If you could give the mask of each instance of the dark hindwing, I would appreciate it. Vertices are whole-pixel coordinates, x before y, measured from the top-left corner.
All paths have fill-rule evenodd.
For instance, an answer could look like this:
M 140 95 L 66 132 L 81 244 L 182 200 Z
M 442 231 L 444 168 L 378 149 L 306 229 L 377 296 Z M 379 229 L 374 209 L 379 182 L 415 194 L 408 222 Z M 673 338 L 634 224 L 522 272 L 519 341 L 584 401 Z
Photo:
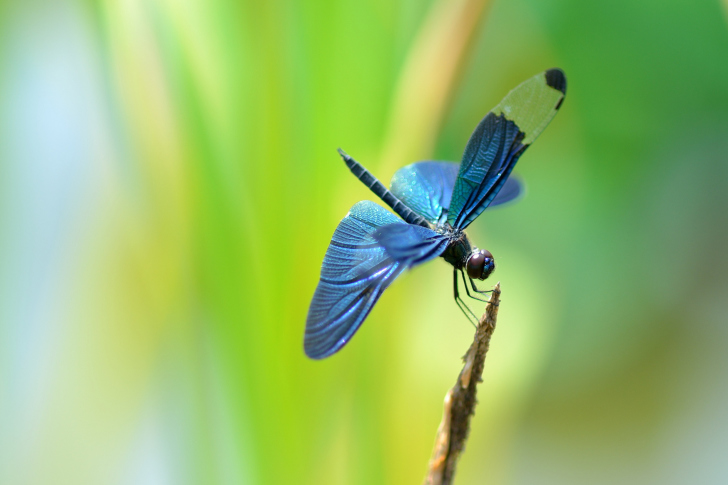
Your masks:
M 354 335 L 382 293 L 405 269 L 438 256 L 446 249 L 448 239 L 424 227 L 407 224 L 385 209 L 370 201 L 362 201 L 355 205 L 337 227 L 323 261 L 320 280 L 313 297 L 307 317 L 304 344 L 305 354 L 314 359 L 324 358 L 340 350 Z
M 490 205 L 503 187 L 518 159 L 527 148 L 543 130 L 555 115 L 562 103 L 566 88 L 566 78 L 560 69 L 550 69 L 531 78 L 515 88 L 478 124 L 467 144 L 452 193 L 450 208 L 447 220 L 454 228 L 464 229 L 486 208 Z
M 453 191 L 460 167 L 458 163 L 441 161 L 421 161 L 403 167 L 396 172 L 392 178 L 390 191 L 405 204 L 432 224 L 442 223 L 447 216 Z M 509 177 L 500 191 L 488 207 L 493 207 L 513 200 L 521 194 L 523 187 L 521 182 L 514 177 Z

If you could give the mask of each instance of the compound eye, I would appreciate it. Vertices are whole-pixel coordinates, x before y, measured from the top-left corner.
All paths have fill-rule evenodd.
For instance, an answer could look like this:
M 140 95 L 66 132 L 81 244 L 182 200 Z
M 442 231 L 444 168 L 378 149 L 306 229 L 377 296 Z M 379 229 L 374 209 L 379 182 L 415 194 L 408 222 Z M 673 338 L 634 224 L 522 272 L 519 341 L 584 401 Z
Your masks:
M 467 261 L 466 266 L 466 270 L 470 278 L 477 279 L 481 279 L 485 263 L 485 256 L 482 251 L 476 252 L 478 253 L 473 253 Z
M 494 260 L 490 252 L 486 251 L 487 254 L 485 258 L 485 262 L 481 279 L 484 280 L 488 278 L 495 269 L 495 265 Z
M 493 271 L 495 267 L 493 256 L 488 250 L 479 250 L 471 255 L 466 264 L 466 270 L 469 276 L 474 279 L 485 280 Z

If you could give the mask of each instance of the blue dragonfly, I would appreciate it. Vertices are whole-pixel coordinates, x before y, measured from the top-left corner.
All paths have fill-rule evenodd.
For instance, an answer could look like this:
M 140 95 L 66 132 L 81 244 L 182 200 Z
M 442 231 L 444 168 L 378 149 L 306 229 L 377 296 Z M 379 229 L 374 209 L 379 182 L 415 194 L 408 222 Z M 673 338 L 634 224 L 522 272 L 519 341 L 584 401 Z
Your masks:
M 550 69 L 525 81 L 514 89 L 480 121 L 467 143 L 461 163 L 424 161 L 406 166 L 395 172 L 389 190 L 358 162 L 339 149 L 339 153 L 350 170 L 400 217 L 370 201 L 361 201 L 354 205 L 337 227 L 323 261 L 320 279 L 308 311 L 303 348 L 310 358 L 321 359 L 334 354 L 350 341 L 384 291 L 405 270 L 440 256 L 453 266 L 453 284 L 455 301 L 468 318 L 478 319 L 460 297 L 458 273 L 461 277 L 468 297 L 477 298 L 488 291 L 479 290 L 474 280 L 485 280 L 496 268 L 491 252 L 472 246 L 464 231 L 485 209 L 515 199 L 523 188 L 516 178 L 508 178 L 518 159 L 548 124 L 560 108 L 566 92 L 566 77 L 561 69 Z

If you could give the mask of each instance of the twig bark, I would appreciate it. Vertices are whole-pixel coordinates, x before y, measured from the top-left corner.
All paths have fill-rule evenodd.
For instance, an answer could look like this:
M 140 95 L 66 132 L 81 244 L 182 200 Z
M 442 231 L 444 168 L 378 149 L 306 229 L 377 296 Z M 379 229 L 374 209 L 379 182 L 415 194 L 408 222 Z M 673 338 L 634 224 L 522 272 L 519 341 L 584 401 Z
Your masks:
M 464 366 L 453 388 L 449 390 L 445 398 L 443 417 L 437 432 L 433 454 L 429 464 L 428 474 L 425 480 L 425 485 L 451 485 L 459 456 L 464 449 L 470 426 L 470 419 L 477 403 L 476 396 L 476 385 L 481 379 L 486 355 L 492 334 L 495 328 L 500 296 L 500 283 L 496 283 L 484 313 L 476 330 L 474 340 L 464 358 Z

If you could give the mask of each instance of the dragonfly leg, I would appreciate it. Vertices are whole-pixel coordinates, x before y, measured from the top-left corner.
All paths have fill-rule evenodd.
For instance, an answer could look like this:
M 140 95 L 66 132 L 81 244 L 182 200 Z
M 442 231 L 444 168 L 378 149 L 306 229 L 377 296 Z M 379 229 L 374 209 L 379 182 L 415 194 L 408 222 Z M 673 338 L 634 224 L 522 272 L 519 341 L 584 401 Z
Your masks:
M 469 278 L 473 291 L 480 294 L 487 294 L 492 293 L 493 290 L 479 290 L 476 285 L 474 280 L 471 278 Z
M 471 295 L 470 291 L 469 291 L 467 282 L 465 278 L 465 274 L 461 269 L 461 274 L 466 292 L 469 297 L 478 301 L 485 302 L 489 301 L 488 300 L 479 296 Z M 482 294 L 483 292 L 478 291 L 477 288 L 473 288 L 477 293 Z M 470 278 L 471 283 L 474 286 L 472 278 Z
M 493 290 L 479 290 L 476 286 L 474 281 L 471 277 L 470 280 L 474 291 L 480 294 L 489 294 L 493 292 Z M 498 303 L 495 303 L 495 306 L 498 306 Z M 486 300 L 489 302 L 490 304 L 490 300 Z M 487 301 L 485 300 L 480 300 L 483 301 Z
M 478 318 L 466 304 L 462 300 L 459 295 L 457 269 L 454 269 L 453 274 L 453 284 L 454 296 L 456 303 L 461 310 L 472 324 L 477 327 Z M 466 290 L 467 292 L 467 285 Z

